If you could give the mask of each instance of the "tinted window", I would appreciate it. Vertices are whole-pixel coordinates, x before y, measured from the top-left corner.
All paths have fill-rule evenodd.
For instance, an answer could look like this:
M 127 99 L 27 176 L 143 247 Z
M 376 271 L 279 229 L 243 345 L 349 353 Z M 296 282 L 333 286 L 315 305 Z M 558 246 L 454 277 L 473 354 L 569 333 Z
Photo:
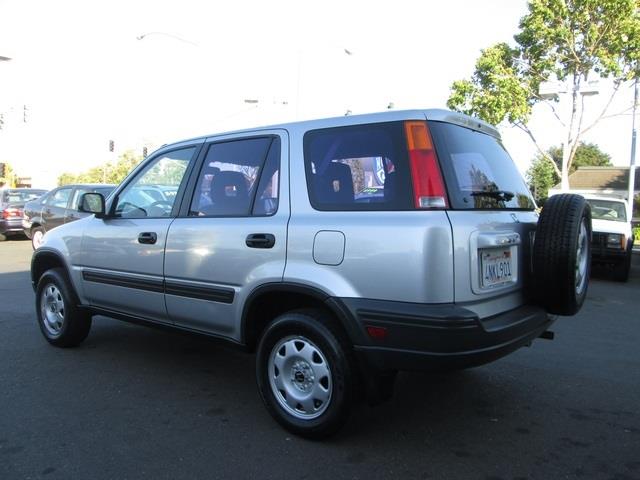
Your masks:
M 29 201 L 34 200 L 42 196 L 47 191 L 43 190 L 6 190 L 3 195 L 3 203 L 24 203 Z
M 276 212 L 278 196 L 278 180 L 280 153 L 280 142 L 278 137 L 260 137 L 212 144 L 209 148 L 199 176 L 189 212 L 189 216 L 247 216 L 251 212 L 256 215 L 270 215 Z
M 535 205 L 527 186 L 508 153 L 497 139 L 489 135 L 449 123 L 429 122 L 429 128 L 434 140 L 439 161 L 444 174 L 452 207 L 456 209 L 533 209 Z
M 592 219 L 598 219 L 616 221 L 625 222 L 627 221 L 625 207 L 623 203 L 615 201 L 588 199 L 587 200 L 591 207 Z
M 407 210 L 412 208 L 412 193 L 403 126 L 401 122 L 332 128 L 307 132 L 304 138 L 304 150 L 309 199 L 313 207 L 320 210 Z
M 157 197 L 148 192 L 168 190 L 173 190 L 177 191 L 184 178 L 189 163 L 195 151 L 195 146 L 170 152 L 155 158 L 148 163 L 125 188 L 118 196 L 115 208 L 115 216 L 125 218 L 164 217 L 171 216 L 176 196 Z
M 46 202 L 47 205 L 54 207 L 62 208 L 66 208 L 72 189 L 70 188 L 61 188 L 49 196 Z

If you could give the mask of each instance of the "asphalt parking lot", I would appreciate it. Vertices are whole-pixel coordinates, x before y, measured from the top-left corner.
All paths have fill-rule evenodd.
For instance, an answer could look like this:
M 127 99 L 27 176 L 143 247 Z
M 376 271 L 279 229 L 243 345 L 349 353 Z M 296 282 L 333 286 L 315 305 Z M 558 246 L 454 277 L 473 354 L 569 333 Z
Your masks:
M 613 282 L 601 271 L 592 279 L 587 303 L 578 316 L 559 319 L 554 326 L 555 341 L 541 340 L 491 365 L 452 374 L 400 374 L 393 400 L 377 407 L 359 407 L 348 425 L 338 436 L 326 442 L 311 442 L 289 435 L 270 418 L 260 401 L 255 384 L 253 357 L 197 338 L 166 333 L 98 317 L 87 341 L 77 349 L 63 350 L 48 346 L 36 325 L 28 268 L 32 249 L 28 241 L 10 240 L 0 245 L 0 479 L 76 479 L 323 478 L 482 479 L 640 479 L 640 255 L 635 255 L 631 281 L 625 284 Z

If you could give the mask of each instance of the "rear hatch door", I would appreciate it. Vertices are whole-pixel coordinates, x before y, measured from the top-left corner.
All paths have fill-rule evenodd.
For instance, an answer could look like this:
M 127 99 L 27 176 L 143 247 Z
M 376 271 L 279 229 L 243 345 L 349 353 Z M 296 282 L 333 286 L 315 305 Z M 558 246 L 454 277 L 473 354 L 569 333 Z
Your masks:
M 455 303 L 462 304 L 474 311 L 482 318 L 500 313 L 520 306 L 526 302 L 525 292 L 531 269 L 531 246 L 537 221 L 534 201 L 520 173 L 498 137 L 469 127 L 447 122 L 430 121 L 429 126 L 447 188 L 450 208 L 447 212 L 451 224 L 454 250 L 454 287 Z

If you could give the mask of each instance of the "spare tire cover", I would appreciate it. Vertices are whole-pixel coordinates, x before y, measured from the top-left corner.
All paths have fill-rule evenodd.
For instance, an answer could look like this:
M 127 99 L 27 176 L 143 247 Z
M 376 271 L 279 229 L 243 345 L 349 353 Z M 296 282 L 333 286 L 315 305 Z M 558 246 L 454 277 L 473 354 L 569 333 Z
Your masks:
M 582 196 L 573 194 L 560 194 L 549 198 L 543 208 L 536 229 L 532 260 L 534 293 L 536 301 L 550 313 L 562 315 L 573 315 L 579 311 L 586 297 L 591 266 L 591 211 L 589 205 Z

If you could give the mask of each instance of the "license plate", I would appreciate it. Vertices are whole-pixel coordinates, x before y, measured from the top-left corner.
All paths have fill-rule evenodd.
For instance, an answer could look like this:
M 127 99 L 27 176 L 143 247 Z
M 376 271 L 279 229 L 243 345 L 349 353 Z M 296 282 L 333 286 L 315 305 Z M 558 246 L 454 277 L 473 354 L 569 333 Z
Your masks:
M 492 287 L 512 282 L 514 277 L 512 257 L 510 249 L 492 249 L 490 250 L 481 250 L 481 281 L 482 287 Z

